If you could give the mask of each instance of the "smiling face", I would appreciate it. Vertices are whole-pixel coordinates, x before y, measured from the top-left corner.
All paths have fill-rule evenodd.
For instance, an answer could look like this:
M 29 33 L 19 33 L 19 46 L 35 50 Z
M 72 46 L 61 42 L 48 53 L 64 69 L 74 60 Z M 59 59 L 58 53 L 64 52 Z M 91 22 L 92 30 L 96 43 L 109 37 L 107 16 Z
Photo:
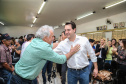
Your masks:
M 76 29 L 77 28 L 73 29 L 72 28 L 71 24 L 68 25 L 65 25 L 65 33 L 66 37 L 70 39 L 70 38 L 74 37 Z
M 111 47 L 111 41 L 108 41 L 108 46 Z
M 101 45 L 103 45 L 105 42 L 105 40 L 103 39 L 100 40 Z

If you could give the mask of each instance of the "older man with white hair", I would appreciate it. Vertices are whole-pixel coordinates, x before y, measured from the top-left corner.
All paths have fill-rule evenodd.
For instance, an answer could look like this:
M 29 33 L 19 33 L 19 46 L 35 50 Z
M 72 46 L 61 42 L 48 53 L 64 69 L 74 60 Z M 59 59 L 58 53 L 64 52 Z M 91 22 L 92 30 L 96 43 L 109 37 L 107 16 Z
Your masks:
M 67 58 L 68 59 L 74 54 L 79 51 L 80 47 L 81 46 L 77 44 L 75 47 L 71 47 L 70 53 L 69 51 L 68 53 L 64 55 L 60 55 L 54 52 L 52 48 L 51 44 L 53 40 L 53 35 L 54 35 L 53 31 L 54 31 L 52 27 L 47 25 L 40 27 L 36 33 L 36 38 L 32 40 L 28 47 L 25 50 L 20 60 L 16 63 L 15 67 L 15 71 L 14 71 L 12 76 L 11 79 L 10 84 L 31 84 L 33 79 L 34 79 L 38 76 L 41 71 L 47 60 L 62 64 L 66 62 Z

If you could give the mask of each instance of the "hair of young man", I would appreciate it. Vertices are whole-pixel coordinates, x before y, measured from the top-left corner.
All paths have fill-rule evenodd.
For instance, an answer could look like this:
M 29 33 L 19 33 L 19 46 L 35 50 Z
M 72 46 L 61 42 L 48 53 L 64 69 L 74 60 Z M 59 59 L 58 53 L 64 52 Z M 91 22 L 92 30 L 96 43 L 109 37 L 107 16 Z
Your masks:
M 73 30 L 74 29 L 76 28 L 76 24 L 75 23 L 71 21 L 72 22 L 66 22 L 65 26 L 66 25 L 67 25 L 71 24 Z
M 32 40 L 30 39 L 35 37 L 35 35 L 33 34 L 28 34 L 27 37 L 27 41 Z

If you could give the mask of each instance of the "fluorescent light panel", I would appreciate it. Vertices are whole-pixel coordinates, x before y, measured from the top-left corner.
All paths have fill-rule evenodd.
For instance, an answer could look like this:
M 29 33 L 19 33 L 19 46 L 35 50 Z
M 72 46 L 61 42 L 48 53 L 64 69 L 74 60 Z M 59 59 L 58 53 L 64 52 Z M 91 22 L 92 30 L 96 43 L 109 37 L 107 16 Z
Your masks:
M 33 24 L 30 26 L 33 27 Z
M 122 3 L 126 1 L 126 0 L 124 0 L 119 2 L 118 2 L 109 6 L 105 7 L 106 9 L 114 6 Z
M 34 24 L 36 22 L 37 18 L 35 18 L 33 22 Z
M 54 26 L 54 30 L 55 29 L 59 28 L 59 26 Z
M 64 26 L 66 24 L 64 23 L 61 25 Z
M 4 25 L 3 21 L 2 23 L 1 21 L 0 24 Z
M 93 14 L 94 13 L 90 13 L 81 17 L 77 18 L 77 20 L 84 18 Z
M 39 15 L 42 10 L 46 2 L 44 1 L 41 6 L 38 12 Z

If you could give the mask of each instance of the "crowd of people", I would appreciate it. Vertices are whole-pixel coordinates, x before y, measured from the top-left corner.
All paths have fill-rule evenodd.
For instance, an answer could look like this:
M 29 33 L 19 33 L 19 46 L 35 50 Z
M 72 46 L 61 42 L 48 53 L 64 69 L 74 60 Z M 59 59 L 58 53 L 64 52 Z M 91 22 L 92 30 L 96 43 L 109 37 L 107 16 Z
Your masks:
M 77 84 L 78 81 L 79 83 L 80 84 L 91 84 L 92 75 L 94 78 L 97 77 L 98 71 L 101 70 L 106 69 L 105 65 L 108 64 L 110 67 L 106 70 L 113 72 L 113 63 L 115 62 L 117 65 L 117 70 L 120 70 L 126 73 L 126 39 L 120 39 L 117 43 L 116 39 L 108 40 L 108 42 L 105 38 L 101 38 L 100 42 L 93 39 L 88 39 L 85 37 L 80 36 L 76 35 L 76 25 L 75 23 L 71 21 L 72 22 L 66 22 L 64 30 L 58 40 L 56 40 L 56 36 L 55 38 L 53 31 L 54 33 L 53 27 L 46 25 L 43 26 L 39 28 L 35 35 L 34 34 L 30 34 L 23 36 L 19 37 L 19 39 L 11 37 L 6 33 L 7 34 L 0 34 L 0 77 L 4 79 L 5 84 L 38 84 L 37 77 L 42 70 L 42 72 L 43 84 L 47 84 L 47 81 L 51 82 L 51 75 L 53 64 L 54 63 L 58 64 L 57 65 L 57 72 L 60 74 L 61 84 L 66 84 L 66 77 L 67 79 L 68 84 Z M 122 74 L 124 75 L 121 75 L 122 84 L 126 84 L 125 78 L 126 74 Z M 45 74 L 47 70 L 48 81 L 47 79 Z

